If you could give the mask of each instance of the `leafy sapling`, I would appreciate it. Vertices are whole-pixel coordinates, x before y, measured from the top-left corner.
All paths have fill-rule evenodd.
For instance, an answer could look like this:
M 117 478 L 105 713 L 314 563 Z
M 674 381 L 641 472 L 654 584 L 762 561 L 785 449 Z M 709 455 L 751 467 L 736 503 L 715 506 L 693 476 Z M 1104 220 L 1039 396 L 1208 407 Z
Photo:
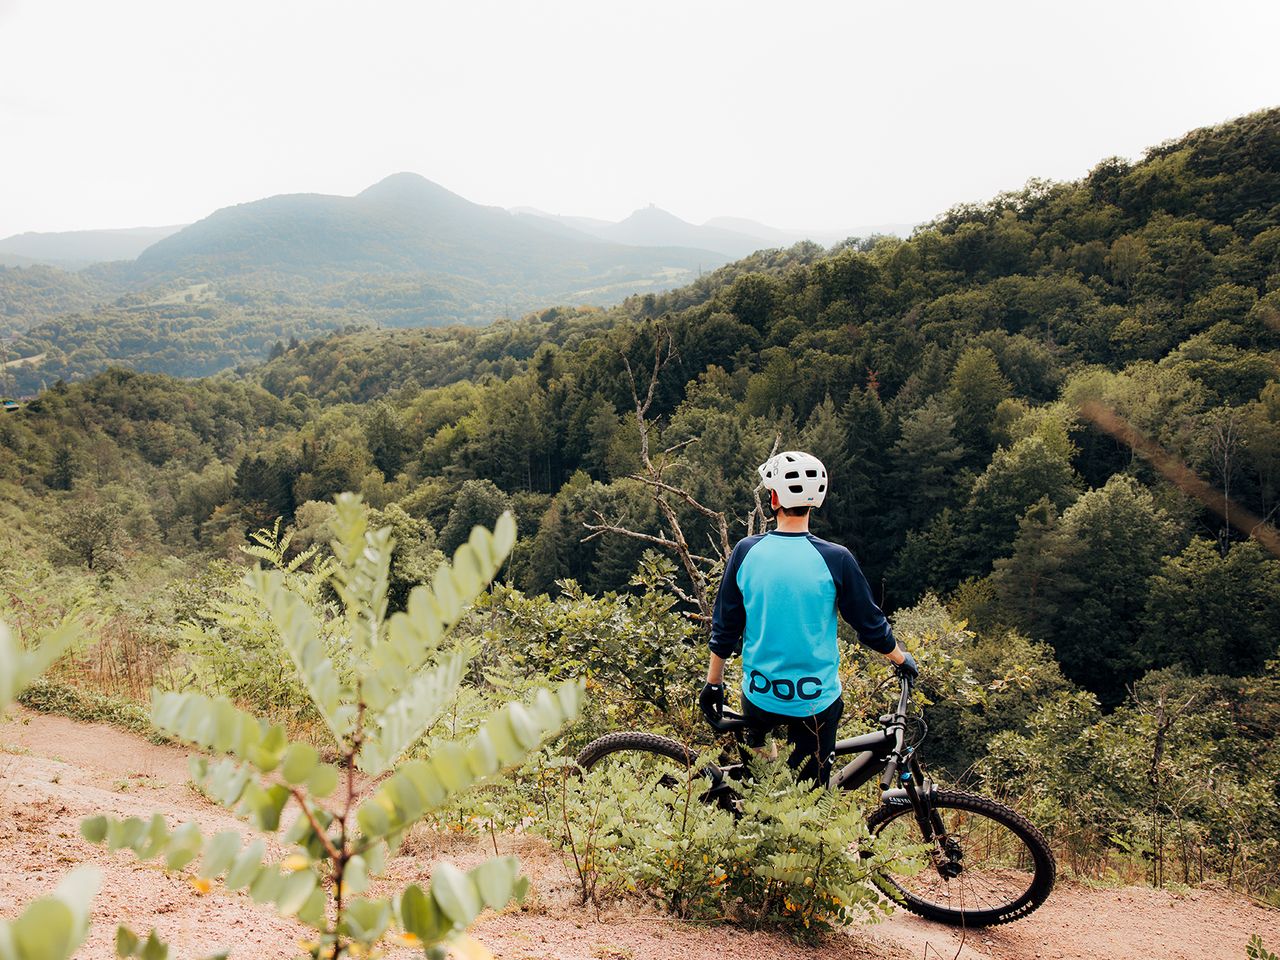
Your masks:
M 264 841 L 231 829 L 207 837 L 194 822 L 171 828 L 159 813 L 150 820 L 94 817 L 81 824 L 85 837 L 114 849 L 129 847 L 143 860 L 161 860 L 170 871 L 193 865 L 198 886 L 218 881 L 315 929 L 307 949 L 316 959 L 367 956 L 386 938 L 420 947 L 430 957 L 441 957 L 485 908 L 499 909 L 528 890 L 514 857 L 495 857 L 465 872 L 448 864 L 437 865 L 427 888 L 412 883 L 394 897 L 369 896 L 368 887 L 412 825 L 469 787 L 519 763 L 546 738 L 578 715 L 583 688 L 575 679 L 536 693 L 529 703 L 508 703 L 466 740 L 441 742 L 423 759 L 403 760 L 457 695 L 469 656 L 462 646 L 445 647 L 446 636 L 475 598 L 487 588 L 515 543 L 515 524 L 510 512 L 500 517 L 493 532 L 477 526 L 427 585 L 410 591 L 406 611 L 386 616 L 392 542 L 389 529 L 371 530 L 359 496 L 338 496 L 331 586 L 340 600 L 341 621 L 327 625 L 316 605 L 291 588 L 283 571 L 257 569 L 246 576 L 331 739 L 337 762 L 324 762 L 313 745 L 288 741 L 284 727 L 258 719 L 226 700 L 195 693 L 156 693 L 151 713 L 158 728 L 215 756 L 192 760 L 192 778 L 210 797 L 240 813 L 258 831 L 279 834 L 292 851 L 277 863 L 268 858 Z M 357 772 L 380 781 L 373 793 L 361 798 L 355 782 Z

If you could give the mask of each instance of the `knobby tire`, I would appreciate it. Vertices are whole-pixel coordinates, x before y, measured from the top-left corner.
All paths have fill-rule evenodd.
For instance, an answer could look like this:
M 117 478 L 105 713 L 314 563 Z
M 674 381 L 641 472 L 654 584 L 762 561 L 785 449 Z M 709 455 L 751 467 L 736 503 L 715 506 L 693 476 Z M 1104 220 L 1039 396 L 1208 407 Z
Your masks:
M 907 909 L 927 919 L 958 926 L 975 927 L 992 926 L 1018 920 L 1038 908 L 1053 890 L 1056 874 L 1056 863 L 1047 841 L 1039 829 L 1016 811 L 991 799 L 966 792 L 939 790 L 934 793 L 933 804 L 947 826 L 950 811 L 962 811 L 1001 825 L 1024 843 L 1031 859 L 1031 879 L 1025 891 L 1009 902 L 983 909 L 970 909 L 961 901 L 959 906 L 953 905 L 949 890 L 946 904 L 915 895 L 890 877 L 884 878 L 894 899 Z M 884 805 L 867 818 L 872 834 L 878 834 L 887 826 L 905 816 L 910 818 L 912 832 L 918 836 L 919 829 L 915 822 L 912 808 L 908 805 Z M 923 875 L 937 876 L 932 866 L 927 866 Z

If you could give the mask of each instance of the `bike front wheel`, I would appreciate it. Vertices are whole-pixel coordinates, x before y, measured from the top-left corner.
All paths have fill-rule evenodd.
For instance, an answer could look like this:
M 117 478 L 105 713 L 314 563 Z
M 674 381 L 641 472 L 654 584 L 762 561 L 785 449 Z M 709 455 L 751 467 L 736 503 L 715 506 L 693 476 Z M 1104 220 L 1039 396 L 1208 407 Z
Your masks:
M 944 828 L 943 836 L 936 837 L 924 868 L 915 875 L 888 874 L 889 893 L 907 909 L 930 920 L 971 927 L 998 925 L 1022 918 L 1040 906 L 1052 891 L 1056 875 L 1056 863 L 1044 835 L 1031 823 L 1015 811 L 995 801 L 966 792 L 935 791 L 932 805 Z M 910 844 L 922 843 L 921 831 L 909 803 L 882 806 L 867 820 L 872 832 Z

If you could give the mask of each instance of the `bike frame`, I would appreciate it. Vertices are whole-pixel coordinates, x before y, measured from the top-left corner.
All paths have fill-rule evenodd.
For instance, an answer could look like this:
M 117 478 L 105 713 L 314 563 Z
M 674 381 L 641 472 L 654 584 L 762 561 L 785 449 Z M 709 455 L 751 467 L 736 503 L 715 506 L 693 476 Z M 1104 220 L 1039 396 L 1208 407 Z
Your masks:
M 832 755 L 838 758 L 853 755 L 853 759 L 832 774 L 828 787 L 834 790 L 855 790 L 872 780 L 880 772 L 881 799 L 885 804 L 901 805 L 910 804 L 925 841 L 929 844 L 946 835 L 945 827 L 933 804 L 934 785 L 926 778 L 914 747 L 905 747 L 906 722 L 910 703 L 911 680 L 900 676 L 900 695 L 895 712 L 880 716 L 881 729 L 856 737 L 837 740 Z M 742 736 L 749 724 L 743 716 L 726 712 L 718 723 L 711 724 L 719 730 L 732 733 L 746 757 Z M 712 794 L 732 778 L 729 767 L 722 768 L 713 764 L 705 771 L 713 781 Z

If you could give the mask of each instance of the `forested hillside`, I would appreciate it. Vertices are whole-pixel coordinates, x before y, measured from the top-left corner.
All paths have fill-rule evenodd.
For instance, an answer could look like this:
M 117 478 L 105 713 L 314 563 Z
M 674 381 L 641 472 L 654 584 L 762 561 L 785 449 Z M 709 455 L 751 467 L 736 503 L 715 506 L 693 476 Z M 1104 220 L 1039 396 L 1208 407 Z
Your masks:
M 107 294 L 95 275 L 84 273 L 71 273 L 51 266 L 32 265 L 20 268 L 0 266 L 0 340 L 22 331 L 39 320 L 56 314 L 87 309 Z
M 853 549 L 885 606 L 922 648 L 938 756 L 957 775 L 971 767 L 1036 810 L 1083 866 L 1120 844 L 1158 843 L 1136 821 L 1156 777 L 1180 777 L 1181 870 L 1261 870 L 1263 887 L 1280 882 L 1280 751 L 1274 746 L 1280 707 L 1280 559 L 1264 547 L 1280 506 L 1280 110 L 1269 110 L 1153 148 L 1137 163 L 1106 159 L 1078 183 L 1046 183 L 946 212 L 905 240 L 876 236 L 828 253 L 811 244 L 755 255 L 669 293 L 633 297 L 610 311 L 558 307 L 483 329 L 343 332 L 292 346 L 284 335 L 264 366 L 193 383 L 117 370 L 51 390 L 0 423 L 0 473 L 10 518 L 6 583 L 47 568 L 58 582 L 85 576 L 146 625 L 184 614 L 192 600 L 168 582 L 201 572 L 209 558 L 234 556 L 246 533 L 283 517 L 301 545 L 327 541 L 336 492 L 360 491 L 401 542 L 393 599 L 472 528 L 513 507 L 521 528 L 508 579 L 525 594 L 506 613 L 532 637 L 568 638 L 573 608 L 608 632 L 642 601 L 624 596 L 682 574 L 644 554 L 647 543 L 615 534 L 584 541 L 584 524 L 602 521 L 657 536 L 663 530 L 650 487 L 631 477 L 642 465 L 630 368 L 643 391 L 657 348 L 672 343 L 648 416 L 651 450 L 673 449 L 664 478 L 714 510 L 745 518 L 758 465 L 776 442 L 816 453 L 830 468 L 832 489 L 814 530 Z M 697 632 L 671 629 L 674 647 L 629 651 L 686 667 L 695 681 Z M 1153 447 L 1210 485 L 1207 504 L 1155 468 Z M 711 520 L 673 496 L 690 542 L 710 550 Z M 558 658 L 529 641 L 528 661 L 554 674 Z M 1241 819 L 1229 825 L 1215 805 L 1227 794 Z
M 0 267 L 0 337 L 8 359 L 31 360 L 7 368 L 0 379 L 0 393 L 25 396 L 57 381 L 78 379 L 115 365 L 185 377 L 207 375 L 243 363 L 265 359 L 273 343 L 356 326 L 396 327 L 490 322 L 554 302 L 612 304 L 635 292 L 664 290 L 723 264 L 729 256 L 712 250 L 660 245 L 633 246 L 593 236 L 543 217 L 523 216 L 473 203 L 415 174 L 396 174 L 354 196 L 284 195 L 226 208 L 178 231 L 167 230 L 133 260 L 70 273 L 48 266 Z M 69 242 L 61 235 L 49 235 L 46 245 Z

